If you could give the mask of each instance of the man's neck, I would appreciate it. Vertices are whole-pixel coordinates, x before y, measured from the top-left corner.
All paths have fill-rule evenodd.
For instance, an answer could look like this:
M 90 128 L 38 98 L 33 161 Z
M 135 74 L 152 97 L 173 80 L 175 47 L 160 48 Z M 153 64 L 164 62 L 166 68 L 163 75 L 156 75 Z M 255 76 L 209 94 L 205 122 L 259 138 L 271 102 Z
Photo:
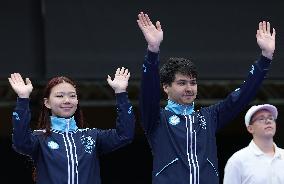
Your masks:
M 165 109 L 173 112 L 177 114 L 187 115 L 191 115 L 194 111 L 194 102 L 191 102 L 193 103 L 187 105 L 179 104 L 171 100 L 168 100 L 167 107 L 166 105 Z
M 274 156 L 275 152 L 274 141 L 273 143 L 273 138 L 269 139 L 260 139 L 262 140 L 255 138 L 253 140 L 256 145 L 258 146 L 261 151 L 267 155 L 272 156 Z

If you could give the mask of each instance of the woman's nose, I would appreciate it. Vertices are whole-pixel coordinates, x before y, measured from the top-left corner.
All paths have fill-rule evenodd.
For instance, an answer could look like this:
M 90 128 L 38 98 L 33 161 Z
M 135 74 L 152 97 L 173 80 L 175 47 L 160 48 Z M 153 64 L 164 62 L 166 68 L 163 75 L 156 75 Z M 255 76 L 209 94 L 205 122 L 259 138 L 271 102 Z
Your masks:
M 64 99 L 64 103 L 68 103 L 69 101 L 69 97 L 65 96 Z

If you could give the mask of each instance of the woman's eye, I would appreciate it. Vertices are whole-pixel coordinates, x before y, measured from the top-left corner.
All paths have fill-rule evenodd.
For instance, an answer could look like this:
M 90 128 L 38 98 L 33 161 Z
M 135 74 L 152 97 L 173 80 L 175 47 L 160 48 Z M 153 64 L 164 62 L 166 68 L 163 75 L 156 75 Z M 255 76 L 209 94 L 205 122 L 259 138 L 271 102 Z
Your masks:
M 195 81 L 191 81 L 190 84 L 192 85 L 196 85 L 198 83 Z

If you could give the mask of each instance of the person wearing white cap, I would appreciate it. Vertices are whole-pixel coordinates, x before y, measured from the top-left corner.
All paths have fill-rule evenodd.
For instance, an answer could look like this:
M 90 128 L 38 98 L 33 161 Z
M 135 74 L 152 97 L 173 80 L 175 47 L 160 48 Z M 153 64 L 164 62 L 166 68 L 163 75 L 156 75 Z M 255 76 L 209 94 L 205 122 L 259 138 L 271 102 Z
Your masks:
M 277 108 L 275 106 L 268 104 L 262 104 L 253 106 L 248 110 L 245 116 L 245 124 L 249 133 L 252 134 L 253 138 L 248 146 L 238 151 L 232 155 L 226 163 L 224 175 L 223 184 L 284 184 L 284 149 L 279 148 L 274 142 L 273 138 L 276 132 L 276 121 L 278 114 Z

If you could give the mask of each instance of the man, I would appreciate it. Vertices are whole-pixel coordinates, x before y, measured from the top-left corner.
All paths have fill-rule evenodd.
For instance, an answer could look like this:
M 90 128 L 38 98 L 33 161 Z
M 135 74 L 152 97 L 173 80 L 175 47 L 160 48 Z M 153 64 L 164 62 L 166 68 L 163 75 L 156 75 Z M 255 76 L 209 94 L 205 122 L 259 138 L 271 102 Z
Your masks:
M 214 105 L 196 110 L 194 108 L 194 103 L 197 93 L 197 72 L 193 63 L 187 59 L 181 58 L 170 58 L 169 61 L 162 66 L 159 74 L 159 47 L 163 39 L 163 31 L 159 20 L 153 25 L 148 15 L 141 12 L 138 16 L 137 22 L 148 44 L 147 53 L 143 65 L 140 105 L 141 111 L 141 122 L 152 151 L 153 159 L 152 184 L 219 184 L 217 151 L 215 133 L 232 120 L 254 97 L 262 82 L 271 62 L 275 48 L 275 30 L 270 34 L 270 24 L 264 21 L 259 23 L 259 27 L 256 34 L 257 42 L 262 51 L 260 58 L 251 68 L 247 78 L 241 86 L 230 94 L 227 98 Z M 165 108 L 160 108 L 160 81 L 164 91 L 168 97 L 168 102 Z
M 253 106 L 248 110 L 245 116 L 245 123 L 248 131 L 252 136 L 253 138 L 249 145 L 233 154 L 226 164 L 224 178 L 224 184 L 284 184 L 284 150 L 277 147 L 273 140 L 276 130 L 276 121 L 278 113 L 277 109 L 275 106 L 268 104 L 264 104 L 260 105 Z

